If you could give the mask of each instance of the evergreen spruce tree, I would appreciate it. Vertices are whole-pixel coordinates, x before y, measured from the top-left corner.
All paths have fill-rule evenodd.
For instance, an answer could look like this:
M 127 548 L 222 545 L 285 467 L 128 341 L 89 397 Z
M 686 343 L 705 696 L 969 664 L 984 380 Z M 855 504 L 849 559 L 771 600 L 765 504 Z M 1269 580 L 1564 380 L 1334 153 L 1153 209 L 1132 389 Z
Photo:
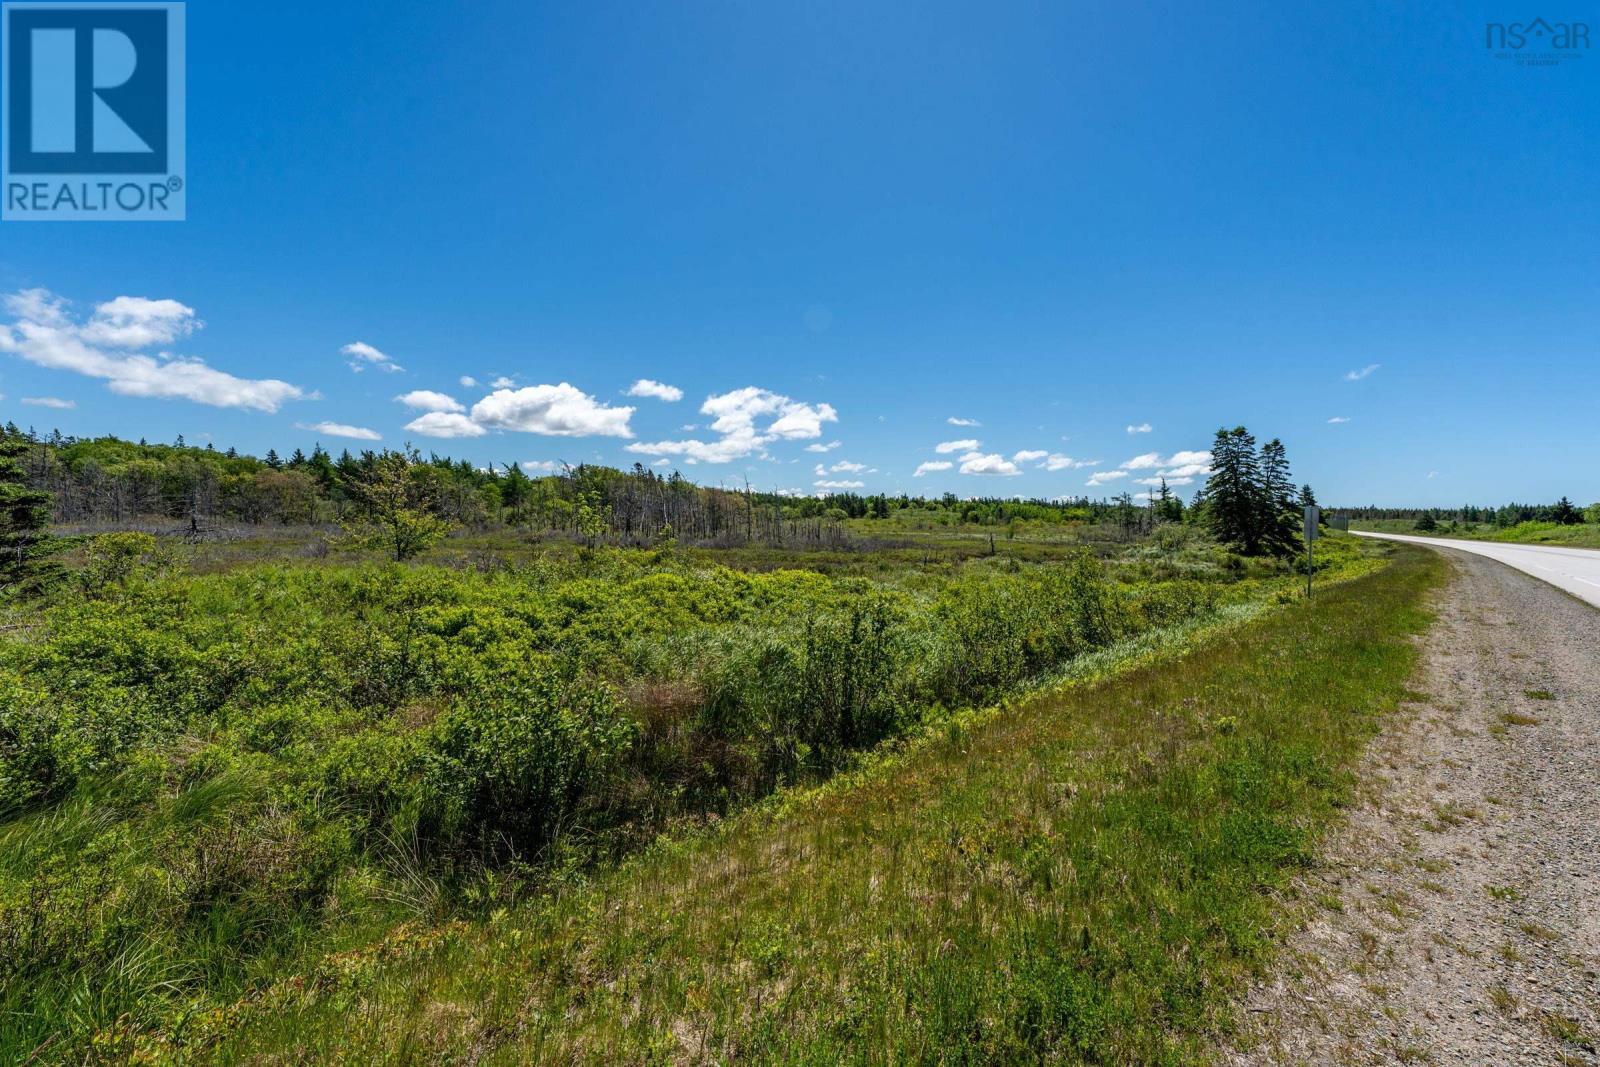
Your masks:
M 1261 540 L 1265 549 L 1274 555 L 1287 556 L 1299 550 L 1300 544 L 1297 532 L 1301 523 L 1296 514 L 1298 491 L 1293 483 L 1285 449 L 1280 440 L 1275 438 L 1262 446 L 1260 457 L 1261 491 L 1259 502 L 1262 509 L 1261 522 Z
M 23 462 L 32 446 L 25 435 L 8 431 L 0 434 L 0 589 L 24 588 L 44 576 L 45 568 L 40 565 L 38 558 L 49 543 L 50 494 L 27 486 Z
M 1265 512 L 1262 476 L 1254 438 L 1242 425 L 1231 430 L 1219 428 L 1214 439 L 1212 472 L 1205 491 L 1205 516 L 1207 524 L 1218 541 L 1231 545 L 1244 555 L 1260 555 L 1264 547 L 1262 520 Z

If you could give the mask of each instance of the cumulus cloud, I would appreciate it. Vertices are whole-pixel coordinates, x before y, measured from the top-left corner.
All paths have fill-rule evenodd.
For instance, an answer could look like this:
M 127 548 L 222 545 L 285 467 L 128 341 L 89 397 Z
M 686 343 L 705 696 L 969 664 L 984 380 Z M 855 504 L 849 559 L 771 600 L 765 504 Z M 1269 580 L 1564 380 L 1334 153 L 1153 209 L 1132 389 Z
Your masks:
M 385 353 L 373 346 L 364 342 L 357 341 L 343 346 L 340 350 L 347 358 L 347 363 L 352 371 L 359 373 L 371 367 L 392 373 L 404 370 Z
M 1046 459 L 1050 456 L 1047 450 L 1022 450 L 1015 453 L 1012 458 L 1014 462 L 1021 463 L 1029 463 Z
M 532 473 L 552 473 L 562 469 L 563 465 L 555 461 L 522 461 L 519 465 L 526 471 Z
M 1158 476 L 1137 479 L 1137 484 L 1155 487 L 1163 483 L 1171 487 L 1175 487 L 1194 483 L 1194 477 L 1181 477 L 1171 478 Z
M 502 375 L 493 379 L 490 384 L 492 388 L 498 390 L 515 388 L 517 384 L 514 379 Z
M 463 375 L 458 379 L 458 383 L 463 387 L 470 388 L 478 386 L 478 382 L 475 377 L 468 375 Z
M 864 482 L 852 480 L 819 480 L 813 483 L 818 488 L 840 490 L 859 489 L 864 487 Z
M 488 431 L 465 414 L 446 412 L 429 412 L 418 417 L 404 427 L 408 431 L 426 436 L 441 438 L 473 438 L 485 435 Z
M 396 397 L 395 400 L 415 410 L 434 412 L 464 412 L 465 408 L 461 403 L 449 395 L 429 390 L 414 390 Z
M 684 392 L 679 388 L 649 379 L 639 379 L 627 391 L 628 396 L 654 398 L 669 402 L 676 402 L 681 400 Z
M 954 463 L 949 461 L 928 461 L 920 464 L 914 472 L 913 477 L 921 477 L 929 473 L 947 471 L 954 467 Z
M 601 403 L 570 384 L 563 382 L 556 385 L 538 385 L 513 390 L 501 389 L 478 401 L 471 410 L 471 421 L 482 428 L 509 430 L 554 436 L 608 436 L 632 438 L 629 421 L 635 409 L 631 406 L 613 407 Z
M 1127 471 L 1158 470 L 1167 480 L 1169 485 L 1188 484 L 1195 476 L 1209 474 L 1212 462 L 1211 452 L 1206 451 L 1187 450 L 1177 452 L 1167 457 L 1155 452 L 1139 455 L 1123 463 L 1120 468 Z
M 44 397 L 21 397 L 20 402 L 25 405 L 29 405 L 60 410 L 71 410 L 77 407 L 76 402 L 69 399 L 46 396 Z
M 1129 473 L 1125 470 L 1113 470 L 1109 471 L 1097 472 L 1090 477 L 1086 484 L 1090 487 L 1102 486 L 1115 480 L 1127 477 Z
M 138 349 L 160 344 L 168 344 L 191 333 L 200 326 L 193 310 L 175 300 L 167 299 L 155 300 L 139 297 L 121 296 L 97 306 L 93 317 L 83 330 L 83 338 L 87 343 L 122 349 Z
M 965 475 L 988 475 L 1011 476 L 1020 475 L 1021 471 L 1015 463 L 998 454 L 985 454 L 973 451 L 962 456 L 959 473 Z
M 1327 420 L 1327 424 L 1335 425 L 1347 423 L 1351 421 L 1349 417 L 1339 416 L 1331 417 Z
M 1347 372 L 1344 377 L 1346 381 L 1354 382 L 1362 380 L 1368 377 L 1381 367 L 1382 365 L 1378 363 L 1372 363 L 1361 368 Z
M 848 461 L 840 461 L 826 467 L 821 464 L 816 464 L 815 473 L 819 476 L 831 473 L 852 473 L 871 472 L 875 469 L 869 468 L 866 464 Z
M 812 453 L 826 453 L 835 450 L 841 446 L 841 441 L 835 440 L 826 444 L 820 443 L 814 443 L 806 446 L 805 451 Z M 685 427 L 685 429 L 692 429 L 692 427 Z
M 368 428 L 328 421 L 307 424 L 295 423 L 295 428 L 310 431 L 329 436 L 369 441 L 378 441 L 382 439 L 380 433 Z
M 954 417 L 950 417 L 945 421 L 950 425 L 960 427 L 979 427 L 983 424 L 977 420 L 968 418 Z
M 122 396 L 185 399 L 209 405 L 276 412 L 285 402 L 306 397 L 305 390 L 278 379 L 243 379 L 211 367 L 202 360 L 162 351 L 153 356 L 136 350 L 168 343 L 193 333 L 200 325 L 193 310 L 174 301 L 121 297 L 96 306 L 88 319 L 74 317 L 67 302 L 43 289 L 31 289 L 6 297 L 3 304 L 15 321 L 0 327 L 0 350 L 47 369 L 65 370 L 107 381 L 110 390 Z
M 1126 428 L 1127 434 L 1141 434 L 1153 432 L 1153 426 L 1148 422 L 1138 424 L 1129 424 Z
M 962 439 L 964 440 L 948 441 L 937 444 L 933 450 L 938 454 L 945 454 L 971 452 L 979 448 L 981 441 L 974 439 Z
M 1078 460 L 1066 455 L 1058 453 L 1050 453 L 1041 465 L 1045 470 L 1053 472 L 1068 469 L 1076 469 L 1097 466 L 1102 461 L 1098 460 Z
M 710 442 L 694 439 L 640 443 L 628 446 L 630 451 L 661 456 L 683 456 L 688 462 L 725 463 L 756 453 L 764 454 L 765 446 L 780 440 L 814 439 L 822 436 L 822 424 L 839 421 L 835 409 L 828 403 L 804 403 L 758 387 L 746 387 L 708 397 L 699 410 L 712 418 L 708 428 L 720 436 Z

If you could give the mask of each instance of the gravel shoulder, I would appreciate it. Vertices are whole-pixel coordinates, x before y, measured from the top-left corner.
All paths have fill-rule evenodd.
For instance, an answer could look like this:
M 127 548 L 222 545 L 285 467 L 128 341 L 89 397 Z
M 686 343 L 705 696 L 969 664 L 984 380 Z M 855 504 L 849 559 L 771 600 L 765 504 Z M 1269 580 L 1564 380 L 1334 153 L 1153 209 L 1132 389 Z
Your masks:
M 1297 887 L 1303 923 L 1288 940 L 1276 974 L 1249 993 L 1240 1039 L 1221 1059 L 1232 1064 L 1600 1064 L 1600 612 L 1552 587 L 1483 556 L 1441 548 L 1456 572 L 1441 596 L 1412 700 L 1370 751 L 1362 771 L 1363 792 L 1320 863 Z

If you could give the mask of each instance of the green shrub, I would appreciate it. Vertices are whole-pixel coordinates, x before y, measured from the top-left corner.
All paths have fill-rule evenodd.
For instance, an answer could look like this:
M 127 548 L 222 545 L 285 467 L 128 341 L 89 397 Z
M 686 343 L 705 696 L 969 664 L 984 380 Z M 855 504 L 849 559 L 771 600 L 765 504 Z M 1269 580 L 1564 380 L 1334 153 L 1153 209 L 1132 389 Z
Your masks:
M 602 807 L 609 781 L 617 771 L 637 728 L 606 685 L 579 682 L 547 670 L 506 691 L 482 694 L 456 705 L 436 722 L 428 738 L 421 801 L 424 826 L 446 842 L 460 838 L 496 852 L 504 847 L 518 854 L 534 854 L 577 824 L 581 813 Z

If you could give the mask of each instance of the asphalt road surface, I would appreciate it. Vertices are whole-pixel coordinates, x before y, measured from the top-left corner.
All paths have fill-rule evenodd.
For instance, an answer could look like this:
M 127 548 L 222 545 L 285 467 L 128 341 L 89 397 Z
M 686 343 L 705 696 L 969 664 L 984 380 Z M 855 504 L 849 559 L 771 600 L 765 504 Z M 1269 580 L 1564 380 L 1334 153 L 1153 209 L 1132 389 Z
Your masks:
M 1589 603 L 1600 607 L 1600 550 L 1488 542 L 1449 538 L 1431 538 L 1395 534 L 1350 531 L 1362 536 L 1417 543 L 1485 556 L 1515 568 L 1553 585 Z

